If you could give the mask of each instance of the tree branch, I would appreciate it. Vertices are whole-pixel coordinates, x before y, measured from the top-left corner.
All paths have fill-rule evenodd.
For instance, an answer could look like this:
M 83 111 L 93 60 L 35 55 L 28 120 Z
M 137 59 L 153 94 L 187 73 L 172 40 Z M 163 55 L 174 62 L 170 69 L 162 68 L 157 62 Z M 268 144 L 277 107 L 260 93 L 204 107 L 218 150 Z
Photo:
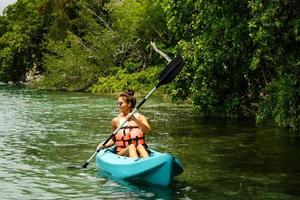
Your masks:
M 156 47 L 155 42 L 150 42 L 151 46 L 153 47 L 155 51 L 163 57 L 169 62 L 167 63 L 171 62 L 171 58 L 163 52 Z
M 88 8 L 87 9 L 88 11 L 95 16 L 101 21 L 102 21 L 107 28 L 111 31 L 114 31 L 112 29 L 104 19 L 103 19 L 92 10 Z

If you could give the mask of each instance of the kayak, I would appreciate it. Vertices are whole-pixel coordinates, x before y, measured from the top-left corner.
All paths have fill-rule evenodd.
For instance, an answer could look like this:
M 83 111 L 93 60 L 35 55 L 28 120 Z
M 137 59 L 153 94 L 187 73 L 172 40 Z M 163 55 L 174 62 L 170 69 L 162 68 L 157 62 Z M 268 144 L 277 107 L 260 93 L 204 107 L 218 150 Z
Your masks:
M 179 160 L 169 153 L 161 153 L 156 151 L 152 149 L 148 149 L 150 153 L 148 158 L 132 158 L 116 155 L 110 147 L 109 149 L 100 150 L 96 157 L 96 165 L 99 172 L 104 173 L 114 178 L 126 180 L 128 181 L 133 180 L 139 180 L 158 185 L 168 186 L 172 181 L 174 176 L 180 175 L 183 171 L 183 167 Z

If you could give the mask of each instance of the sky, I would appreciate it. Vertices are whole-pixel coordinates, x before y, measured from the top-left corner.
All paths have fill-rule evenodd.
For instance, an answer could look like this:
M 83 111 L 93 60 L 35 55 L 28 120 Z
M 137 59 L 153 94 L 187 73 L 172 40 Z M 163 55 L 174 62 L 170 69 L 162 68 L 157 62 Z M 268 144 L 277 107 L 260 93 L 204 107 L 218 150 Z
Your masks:
M 5 8 L 10 4 L 11 4 L 17 1 L 18 0 L 0 0 L 0 14 L 1 16 L 4 9 Z

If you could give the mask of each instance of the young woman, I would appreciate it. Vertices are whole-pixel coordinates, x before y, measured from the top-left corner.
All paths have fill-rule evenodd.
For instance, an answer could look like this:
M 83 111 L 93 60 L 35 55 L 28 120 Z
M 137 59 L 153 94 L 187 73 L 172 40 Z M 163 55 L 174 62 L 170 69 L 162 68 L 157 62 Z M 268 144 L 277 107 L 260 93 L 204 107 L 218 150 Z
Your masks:
M 112 131 L 116 130 L 123 122 L 127 120 L 125 124 L 112 139 L 110 139 L 104 147 L 102 143 L 97 146 L 97 149 L 109 147 L 116 144 L 114 149 L 117 154 L 121 156 L 126 156 L 134 158 L 141 157 L 148 157 L 147 146 L 145 142 L 145 138 L 144 134 L 150 132 L 151 128 L 145 116 L 139 113 L 131 114 L 136 104 L 136 99 L 134 96 L 134 92 L 130 90 L 126 91 L 128 92 L 123 92 L 119 94 L 118 100 L 117 104 L 119 108 L 119 112 L 118 116 L 112 119 Z

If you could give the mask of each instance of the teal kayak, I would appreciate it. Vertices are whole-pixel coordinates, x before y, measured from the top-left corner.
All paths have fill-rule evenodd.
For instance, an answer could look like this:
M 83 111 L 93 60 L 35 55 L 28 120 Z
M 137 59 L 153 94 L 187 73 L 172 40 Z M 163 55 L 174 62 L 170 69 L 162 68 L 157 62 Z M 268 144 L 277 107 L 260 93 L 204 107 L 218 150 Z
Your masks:
M 150 153 L 148 158 L 132 158 L 116 155 L 118 154 L 113 153 L 112 149 L 104 149 L 99 152 L 96 156 L 96 164 L 98 171 L 104 173 L 114 178 L 116 178 L 130 181 L 131 180 L 139 180 L 147 182 L 154 184 L 166 186 L 172 182 L 173 177 L 178 175 L 183 172 L 183 168 L 179 160 L 173 156 L 169 153 L 161 153 L 156 151 L 152 149 L 148 149 Z

